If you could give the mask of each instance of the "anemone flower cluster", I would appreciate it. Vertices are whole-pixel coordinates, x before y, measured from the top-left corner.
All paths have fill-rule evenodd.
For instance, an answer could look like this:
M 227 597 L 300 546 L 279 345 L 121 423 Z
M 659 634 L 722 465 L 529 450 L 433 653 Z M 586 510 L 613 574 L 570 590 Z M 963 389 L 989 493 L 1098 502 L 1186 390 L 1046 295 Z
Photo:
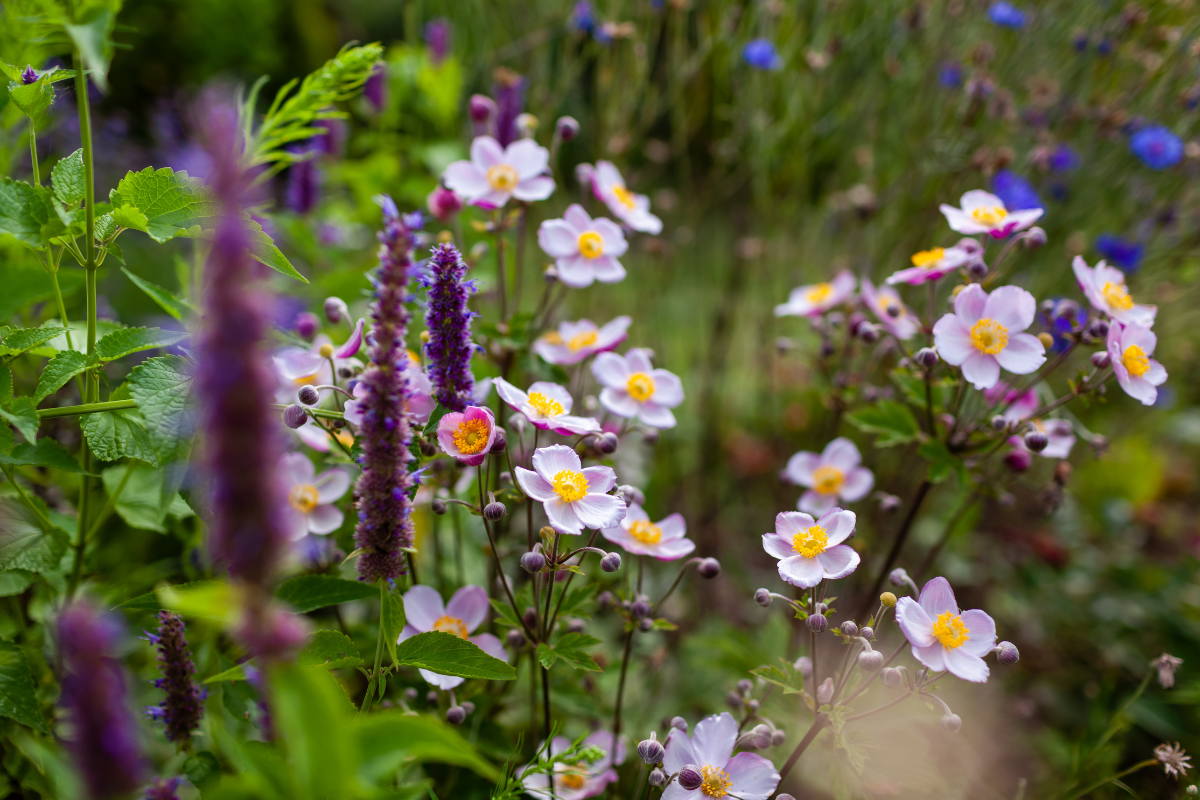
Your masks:
M 446 187 L 471 204 L 487 209 L 500 209 L 511 199 L 528 202 L 544 200 L 554 192 L 554 179 L 545 174 L 549 163 L 549 151 L 529 139 L 519 139 L 505 146 L 490 136 L 484 135 L 474 138 L 470 150 L 470 160 L 452 162 L 446 169 L 443 178 Z

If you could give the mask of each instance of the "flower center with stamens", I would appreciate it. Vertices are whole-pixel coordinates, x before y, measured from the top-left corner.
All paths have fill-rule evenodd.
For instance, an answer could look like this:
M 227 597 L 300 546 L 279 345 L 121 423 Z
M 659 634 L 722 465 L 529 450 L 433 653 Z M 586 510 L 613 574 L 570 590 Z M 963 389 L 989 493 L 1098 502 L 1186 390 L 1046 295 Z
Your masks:
M 845 479 L 844 473 L 834 466 L 824 465 L 816 468 L 813 472 L 813 489 L 822 494 L 834 494 L 839 490 Z
M 308 484 L 297 484 L 291 490 L 289 494 L 288 501 L 291 507 L 304 514 L 309 514 L 318 504 L 318 491 L 315 486 Z
M 299 386 L 306 385 L 310 385 L 318 383 L 318 379 L 319 373 L 314 373 L 311 375 L 303 376 L 293 379 L 293 384 Z
M 821 303 L 827 299 L 833 292 L 833 287 L 831 283 L 823 282 L 812 286 L 806 294 L 806 298 L 810 303 L 817 304 Z
M 567 342 L 569 349 L 573 352 L 577 352 L 582 349 L 593 345 L 598 339 L 596 331 L 585 331 L 574 336 Z
M 549 331 L 540 338 L 549 345 L 562 345 L 564 341 L 560 333 L 556 331 Z
M 602 255 L 604 251 L 604 245 L 603 238 L 596 232 L 590 230 L 579 235 L 578 240 L 578 244 L 581 254 L 588 259 L 594 259 Z
M 981 206 L 971 210 L 970 214 L 973 219 L 981 224 L 993 226 L 1004 220 L 1008 215 L 1007 210 L 1002 206 Z
M 662 532 L 658 526 L 648 520 L 640 519 L 633 522 L 629 528 L 629 532 L 632 537 L 644 544 L 656 544 L 661 540 Z
M 488 423 L 482 419 L 466 419 L 458 424 L 453 433 L 453 440 L 459 451 L 465 454 L 476 454 L 482 451 L 487 444 L 489 436 Z
M 935 267 L 944 258 L 945 252 L 944 248 L 937 247 L 929 250 L 920 251 L 914 254 L 911 258 L 912 263 L 916 266 L 931 269 Z
M 468 630 L 462 619 L 446 615 L 443 615 L 436 619 L 431 627 L 431 631 L 438 631 L 452 634 L 462 639 L 468 639 Z
M 354 435 L 348 430 L 344 429 L 335 433 L 334 436 L 336 440 L 348 448 L 352 447 L 354 443 Z
M 824 528 L 819 525 L 814 525 L 796 533 L 793 537 L 792 547 L 795 552 L 805 557 L 812 558 L 822 553 L 827 549 L 828 537 Z
M 544 417 L 552 417 L 561 415 L 565 413 L 563 406 L 557 401 L 539 392 L 533 392 L 528 395 L 530 405 L 535 409 Z
M 636 206 L 636 195 L 627 189 L 622 185 L 616 185 L 612 187 L 612 191 L 617 200 L 632 211 Z
M 727 772 L 722 769 L 708 765 L 703 765 L 701 772 L 702 776 L 701 791 L 706 795 L 713 798 L 721 798 L 727 795 L 732 782 Z
M 1125 311 L 1129 310 L 1133 307 L 1134 302 L 1125 285 L 1121 283 L 1106 282 L 1102 288 L 1102 294 L 1109 306 L 1114 309 Z
M 587 495 L 588 483 L 585 475 L 581 472 L 570 470 L 562 470 L 554 475 L 552 482 L 553 490 L 564 502 L 571 503 L 582 499 Z
M 1134 345 L 1130 345 L 1124 352 L 1122 358 L 1122 362 L 1129 374 L 1135 377 L 1140 377 L 1146 373 L 1150 368 L 1150 361 L 1144 350 L 1140 346 Z
M 933 625 L 933 635 L 946 649 L 955 649 L 964 644 L 969 639 L 969 630 L 962 621 L 960 616 L 947 611 L 939 615 Z
M 498 191 L 510 191 L 515 188 L 519 181 L 517 170 L 508 164 L 497 164 L 488 168 L 486 175 L 487 180 L 492 189 Z
M 645 402 L 651 398 L 656 389 L 655 381 L 648 374 L 640 372 L 635 372 L 628 377 L 627 384 L 627 390 L 630 396 L 635 400 L 639 402 Z
M 971 329 L 970 335 L 973 344 L 979 351 L 991 355 L 995 355 L 1001 352 L 1008 343 L 1008 332 L 1006 328 L 991 318 L 982 318 Z
M 587 777 L 586 767 L 582 764 L 567 766 L 558 776 L 560 784 L 565 788 L 577 791 L 583 788 L 586 783 Z

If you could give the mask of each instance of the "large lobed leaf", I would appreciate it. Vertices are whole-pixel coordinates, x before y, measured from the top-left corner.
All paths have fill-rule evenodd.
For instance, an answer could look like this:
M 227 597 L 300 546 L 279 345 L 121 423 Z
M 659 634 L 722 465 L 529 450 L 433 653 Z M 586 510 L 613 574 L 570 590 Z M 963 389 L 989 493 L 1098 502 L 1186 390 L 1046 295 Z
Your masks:
M 12 642 L 0 641 L 0 715 L 13 719 L 46 735 L 51 735 L 38 708 L 35 692 L 35 687 L 26 657 L 18 645 Z
M 9 234 L 27 246 L 38 248 L 48 243 L 51 238 L 63 232 L 64 226 L 53 206 L 50 190 L 41 186 L 37 186 L 7 178 L 0 179 L 0 234 Z
M 396 661 L 399 665 L 423 668 L 441 674 L 473 679 L 500 680 L 513 680 L 516 676 L 515 668 L 490 655 L 473 643 L 452 634 L 439 631 L 431 631 L 413 636 L 400 643 L 396 649 Z
M 102 361 L 111 361 L 137 352 L 169 346 L 177 343 L 187 337 L 187 332 L 165 330 L 157 328 L 125 328 L 106 335 L 96 343 L 96 356 Z
M 148 167 L 138 172 L 129 172 L 110 193 L 110 201 L 114 209 L 114 220 L 120 225 L 145 232 L 157 242 L 161 243 L 180 236 L 193 237 L 200 234 L 199 220 L 212 215 L 213 207 L 204 194 L 200 182 L 189 177 L 186 172 L 175 172 L 169 168 L 157 169 Z
M 182 486 L 195 423 L 191 413 L 191 376 L 188 362 L 179 356 L 164 356 L 149 359 L 133 369 L 127 381 L 131 395 L 143 417 L 159 464 L 164 469 L 162 495 L 164 507 Z
M 378 594 L 378 590 L 371 585 L 324 575 L 306 575 L 292 578 L 284 582 L 277 591 L 277 597 L 291 606 L 297 611 L 303 613 L 337 604 L 372 598 Z

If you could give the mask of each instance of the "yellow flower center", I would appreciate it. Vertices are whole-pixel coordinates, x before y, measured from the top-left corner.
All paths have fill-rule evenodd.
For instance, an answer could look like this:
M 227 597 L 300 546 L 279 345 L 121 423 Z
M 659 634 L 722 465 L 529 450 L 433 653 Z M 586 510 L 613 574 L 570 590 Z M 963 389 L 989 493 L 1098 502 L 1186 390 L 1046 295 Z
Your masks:
M 618 201 L 632 211 L 636 207 L 636 195 L 632 192 L 628 190 L 622 185 L 615 185 L 612 189 L 614 195 Z
M 912 263 L 916 266 L 930 269 L 934 267 L 944 258 L 945 252 L 944 248 L 937 247 L 929 250 L 920 251 L 911 257 Z
M 554 417 L 565 413 L 563 406 L 555 400 L 539 392 L 533 392 L 528 395 L 530 404 L 544 417 Z
M 318 350 L 318 354 L 323 358 L 328 359 L 333 355 L 334 349 L 332 345 L 328 343 L 323 343 Z
M 1150 368 L 1150 360 L 1142 348 L 1136 345 L 1130 345 L 1125 351 L 1122 357 L 1122 362 L 1129 374 L 1135 377 L 1140 377 L 1146 373 Z
M 564 341 L 560 333 L 556 331 L 549 331 L 540 338 L 549 345 L 562 345 Z
M 456 447 L 464 454 L 478 454 L 487 444 L 489 431 L 487 422 L 482 419 L 466 419 L 459 423 L 453 434 L 453 439 Z
M 644 544 L 655 544 L 659 542 L 662 536 L 662 531 L 658 526 L 648 520 L 640 519 L 633 522 L 630 527 L 629 532 L 632 537 Z
M 635 400 L 639 402 L 644 402 L 650 399 L 656 389 L 655 381 L 647 373 L 635 372 L 628 377 L 627 384 L 627 390 L 630 396 Z
M 594 259 L 602 255 L 604 251 L 603 238 L 596 232 L 590 230 L 579 235 L 578 240 L 578 244 L 581 254 L 588 259 Z
M 294 379 L 293 383 L 298 386 L 315 384 L 317 383 L 318 373 L 313 373 L 312 375 L 302 376 Z
M 565 788 L 577 791 L 583 788 L 587 779 L 586 765 L 580 764 L 575 765 L 569 766 L 558 775 L 559 783 Z
M 462 639 L 468 639 L 468 630 L 462 619 L 445 615 L 436 619 L 431 628 L 432 631 L 438 631 L 452 634 Z
M 833 466 L 825 465 L 816 468 L 813 473 L 813 489 L 822 494 L 835 494 L 840 488 L 846 478 L 841 470 Z
M 1112 309 L 1125 311 L 1130 310 L 1135 303 L 1123 283 L 1106 282 L 1102 288 L 1102 293 L 1106 301 Z
M 291 490 L 289 494 L 288 501 L 291 507 L 304 514 L 309 514 L 318 504 L 318 491 L 315 486 L 308 484 L 297 484 Z
M 828 537 L 824 528 L 819 525 L 814 525 L 796 533 L 793 538 L 793 551 L 805 557 L 812 558 L 822 553 L 827 549 Z
M 598 339 L 596 331 L 585 331 L 574 336 L 566 343 L 572 352 L 576 352 L 586 347 L 593 345 Z
M 582 472 L 570 470 L 562 470 L 555 474 L 552 483 L 554 491 L 564 502 L 572 503 L 582 499 L 587 495 L 588 483 L 586 478 Z
M 825 282 L 814 285 L 806 294 L 806 298 L 810 303 L 817 304 L 826 300 L 833 292 L 833 287 L 831 283 Z
M 962 621 L 960 616 L 947 611 L 939 615 L 933 626 L 933 635 L 945 648 L 950 649 L 958 648 L 968 640 L 969 630 Z
M 1001 352 L 1008 343 L 1008 333 L 1007 329 L 991 318 L 982 318 L 971 328 L 971 340 L 975 347 L 981 352 L 991 355 L 995 355 Z
M 489 184 L 493 190 L 502 191 L 511 191 L 517 184 L 519 180 L 517 171 L 512 166 L 505 164 L 498 164 L 488 168 L 486 175 Z
M 344 429 L 334 434 L 336 440 L 348 448 L 353 446 L 355 438 L 353 434 L 348 429 Z
M 1006 218 L 1008 214 L 1007 210 L 1002 206 L 983 206 L 973 209 L 970 213 L 972 218 L 981 224 L 988 225 L 996 225 Z
M 727 772 L 722 769 L 708 765 L 703 765 L 701 772 L 702 776 L 701 791 L 706 795 L 713 798 L 721 798 L 727 795 L 732 782 Z

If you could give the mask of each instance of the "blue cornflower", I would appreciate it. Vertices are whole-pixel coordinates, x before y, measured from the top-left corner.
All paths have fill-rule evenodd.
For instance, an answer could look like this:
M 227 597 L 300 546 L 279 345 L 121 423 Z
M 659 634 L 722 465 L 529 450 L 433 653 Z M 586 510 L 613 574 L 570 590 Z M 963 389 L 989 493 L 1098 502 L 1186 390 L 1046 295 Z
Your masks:
M 747 64 L 757 69 L 768 70 L 779 69 L 782 65 L 782 61 L 778 55 L 774 46 L 768 39 L 758 38 L 747 43 L 743 50 L 743 57 Z
M 988 9 L 988 17 L 995 24 L 1004 27 L 1019 29 L 1025 25 L 1027 14 L 1009 3 L 1004 1 L 995 3 Z
M 946 62 L 939 68 L 938 78 L 941 85 L 946 88 L 958 88 L 962 82 L 962 66 L 956 62 Z
M 1182 159 L 1184 151 L 1184 142 L 1164 125 L 1150 125 L 1136 132 L 1130 139 L 1130 148 L 1135 155 L 1152 169 L 1163 170 L 1175 165 Z
M 1050 155 L 1048 162 L 1049 167 L 1052 172 L 1063 172 L 1072 171 L 1076 169 L 1080 166 L 1081 160 L 1079 156 L 1068 144 L 1063 143 L 1058 145 Z
M 1098 236 L 1095 242 L 1095 250 L 1108 261 L 1127 273 L 1134 273 L 1139 267 L 1144 255 L 1144 245 L 1136 241 L 1122 239 L 1114 235 L 1105 233 Z
M 1045 208 L 1037 192 L 1027 180 L 1008 170 L 1001 170 L 993 177 L 992 186 L 994 194 L 1000 198 L 1009 211 Z

